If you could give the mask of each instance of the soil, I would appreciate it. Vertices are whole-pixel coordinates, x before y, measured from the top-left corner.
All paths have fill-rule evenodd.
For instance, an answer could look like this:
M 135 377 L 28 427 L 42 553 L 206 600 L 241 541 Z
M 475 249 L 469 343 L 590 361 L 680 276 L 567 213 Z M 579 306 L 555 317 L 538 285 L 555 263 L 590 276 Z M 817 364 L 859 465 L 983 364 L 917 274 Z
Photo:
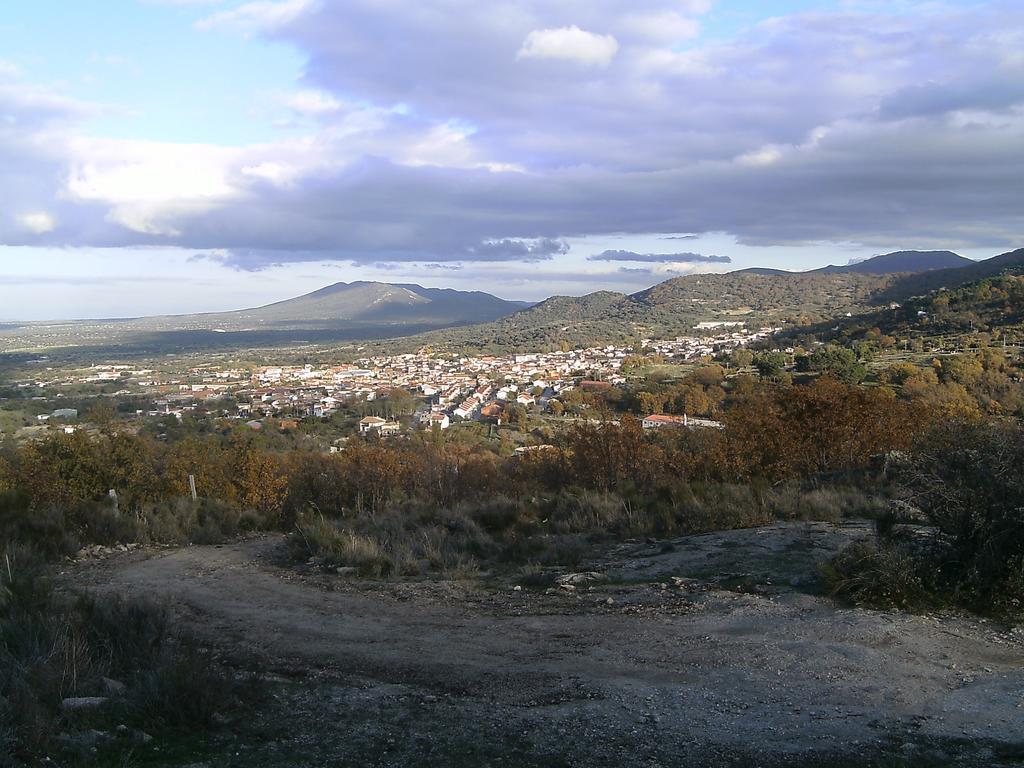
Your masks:
M 283 560 L 284 538 L 271 535 L 226 545 L 135 551 L 69 565 L 65 584 L 169 601 L 178 619 L 234 665 L 259 668 L 271 681 L 271 695 L 251 712 L 233 718 L 210 741 L 139 757 L 150 764 L 269 766 L 464 766 L 966 765 L 1018 765 L 1024 762 L 1024 630 L 961 614 L 915 615 L 847 608 L 819 593 L 816 565 L 855 537 L 868 535 L 867 524 L 792 523 L 657 542 L 626 542 L 586 568 L 598 576 L 576 576 L 574 589 L 523 587 L 513 575 L 490 575 L 466 581 L 372 582 L 290 567 Z

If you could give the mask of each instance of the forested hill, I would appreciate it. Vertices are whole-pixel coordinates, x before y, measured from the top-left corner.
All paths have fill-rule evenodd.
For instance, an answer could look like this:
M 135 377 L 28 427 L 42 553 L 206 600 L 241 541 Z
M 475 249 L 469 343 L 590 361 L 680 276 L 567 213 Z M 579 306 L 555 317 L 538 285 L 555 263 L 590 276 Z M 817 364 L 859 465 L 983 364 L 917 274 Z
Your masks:
M 952 289 L 1006 273 L 1024 273 L 1024 247 L 1001 254 L 989 259 L 973 263 L 969 266 L 901 276 L 878 297 L 879 302 L 902 301 L 914 296 L 924 295 L 931 291 L 943 288 Z
M 473 351 L 502 351 L 631 342 L 643 337 L 662 338 L 691 333 L 698 322 L 711 320 L 794 324 L 804 327 L 830 324 L 839 317 L 867 315 L 892 302 L 900 303 L 940 287 L 953 289 L 1010 271 L 1024 270 L 1024 248 L 976 263 L 948 251 L 890 253 L 845 269 L 838 268 L 792 273 L 775 270 L 744 270 L 721 274 L 690 275 L 674 278 L 632 295 L 603 291 L 580 297 L 554 297 L 493 322 L 425 334 L 415 339 L 430 345 Z M 919 273 L 875 273 L 890 269 L 912 267 L 927 270 Z M 939 269 L 939 265 L 951 263 L 961 266 Z
M 811 323 L 848 312 L 862 311 L 873 295 L 890 285 L 892 276 L 814 273 L 767 275 L 744 272 L 705 274 L 674 278 L 632 295 L 601 291 L 581 297 L 556 296 L 527 309 L 489 323 L 424 334 L 415 338 L 428 345 L 475 351 L 499 351 L 585 346 L 608 343 L 629 343 L 642 337 L 661 338 L 691 333 L 695 324 L 707 320 Z

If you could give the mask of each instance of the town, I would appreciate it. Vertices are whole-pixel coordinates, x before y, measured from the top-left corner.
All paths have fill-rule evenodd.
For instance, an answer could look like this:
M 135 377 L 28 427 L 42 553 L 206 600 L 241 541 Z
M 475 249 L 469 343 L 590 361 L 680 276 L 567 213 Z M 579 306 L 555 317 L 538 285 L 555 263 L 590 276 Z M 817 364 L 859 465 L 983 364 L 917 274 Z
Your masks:
M 466 422 L 486 422 L 502 425 L 517 406 L 532 413 L 562 416 L 574 390 L 599 393 L 626 382 L 630 364 L 641 356 L 674 364 L 694 363 L 768 338 L 779 329 L 766 327 L 751 330 L 738 323 L 701 323 L 696 330 L 717 335 L 685 336 L 669 340 L 644 339 L 636 348 L 609 346 L 573 350 L 472 357 L 421 351 L 414 354 L 378 355 L 339 365 L 263 365 L 250 368 L 201 365 L 178 371 L 113 364 L 96 365 L 76 372 L 48 372 L 18 385 L 23 390 L 38 390 L 35 400 L 55 407 L 36 415 L 36 426 L 22 429 L 19 436 L 30 437 L 55 429 L 74 432 L 81 416 L 78 409 L 64 406 L 65 390 L 104 386 L 105 398 L 131 402 L 136 406 L 124 416 L 137 419 L 210 415 L 237 420 L 258 431 L 271 419 L 279 429 L 295 428 L 301 419 L 329 419 L 342 408 L 358 407 L 358 432 L 392 436 L 411 429 L 443 429 Z M 717 422 L 685 415 L 648 414 L 642 423 L 646 429 L 667 426 L 718 426 Z

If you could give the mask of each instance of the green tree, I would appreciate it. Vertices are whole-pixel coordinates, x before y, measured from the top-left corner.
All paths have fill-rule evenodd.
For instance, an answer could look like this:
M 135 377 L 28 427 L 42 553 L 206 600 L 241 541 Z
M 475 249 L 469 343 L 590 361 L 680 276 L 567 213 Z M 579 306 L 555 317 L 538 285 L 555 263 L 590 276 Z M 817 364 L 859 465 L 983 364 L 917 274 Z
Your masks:
M 783 352 L 777 351 L 760 352 L 754 359 L 754 364 L 761 378 L 765 380 L 779 380 L 785 372 L 787 361 L 787 357 Z

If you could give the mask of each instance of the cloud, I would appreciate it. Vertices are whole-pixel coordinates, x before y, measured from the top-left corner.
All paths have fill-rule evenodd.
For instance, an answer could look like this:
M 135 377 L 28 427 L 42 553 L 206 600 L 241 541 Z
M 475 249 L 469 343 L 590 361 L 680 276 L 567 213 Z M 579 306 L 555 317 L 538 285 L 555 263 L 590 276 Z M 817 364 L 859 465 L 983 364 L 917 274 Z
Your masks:
M 520 59 L 555 59 L 566 60 L 589 66 L 608 66 L 619 49 L 618 41 L 611 35 L 599 35 L 581 29 L 574 25 L 569 27 L 535 30 L 528 34 L 516 55 Z
M 363 247 L 341 245 L 332 251 L 320 250 L 289 250 L 230 249 L 195 254 L 191 259 L 215 262 L 223 266 L 242 271 L 259 271 L 289 262 L 321 262 L 329 260 L 348 261 L 355 265 L 372 265 L 423 262 L 430 256 L 438 260 L 426 265 L 428 269 L 459 269 L 463 262 L 493 263 L 506 262 L 532 263 L 551 260 L 556 256 L 568 252 L 568 245 L 560 240 L 549 238 L 527 239 L 507 238 L 499 240 L 484 240 L 472 244 L 459 246 L 453 244 L 450 250 L 434 249 L 430 243 L 411 244 L 403 248 L 382 248 L 380 243 L 375 245 L 368 243 Z M 454 267 L 441 262 L 458 262 Z
M 34 212 L 21 215 L 17 218 L 23 226 L 32 233 L 39 235 L 49 233 L 56 229 L 57 224 L 53 216 L 45 212 Z
M 440 264 L 569 262 L 564 240 L 576 237 L 654 235 L 683 240 L 708 232 L 727 233 L 748 244 L 856 243 L 889 247 L 1005 248 L 1024 242 L 1019 187 L 1024 173 L 1023 8 L 1007 1 L 966 7 L 902 5 L 899 12 L 842 11 L 788 16 L 751 26 L 730 39 L 691 39 L 685 49 L 669 41 L 694 25 L 706 4 L 659 0 L 636 3 L 524 1 L 506 5 L 450 0 L 445 14 L 414 0 L 310 2 L 246 3 L 207 20 L 206 27 L 251 33 L 296 48 L 308 62 L 291 110 L 310 117 L 289 138 L 238 147 L 96 138 L 83 123 L 105 107 L 83 104 L 0 66 L 0 212 L 0 244 L 48 246 L 174 246 L 208 254 L 230 267 L 254 270 L 291 262 Z M 516 57 L 534 33 L 575 29 L 569 39 L 604 38 L 584 30 L 613 30 L 616 49 L 610 66 L 553 66 L 550 59 Z M 637 254 L 640 258 L 601 261 L 704 266 L 710 262 L 674 261 L 680 254 Z M 669 36 L 640 22 L 666 14 L 683 19 Z M 29 228 L 17 216 L 44 211 L 58 226 Z M 528 49 L 539 54 L 550 43 L 536 36 Z
M 478 261 L 507 261 L 511 260 L 526 261 L 539 261 L 552 259 L 555 255 L 567 253 L 570 247 L 562 241 L 552 238 L 542 238 L 535 240 L 507 239 L 486 241 L 466 249 L 464 255 L 467 260 Z
M 214 14 L 199 21 L 197 27 L 204 30 L 223 28 L 236 29 L 245 31 L 262 30 L 270 30 L 287 25 L 317 7 L 319 0 L 259 0 L 246 3 L 236 8 Z
M 309 115 L 323 115 L 338 112 L 344 107 L 343 103 L 329 94 L 321 91 L 311 90 L 304 90 L 289 95 L 283 99 L 286 106 L 298 113 Z
M 655 263 L 732 263 L 730 256 L 705 255 L 689 252 L 666 254 L 643 254 L 622 250 L 607 250 L 599 254 L 590 256 L 587 261 L 596 261 L 615 262 L 619 261 Z

